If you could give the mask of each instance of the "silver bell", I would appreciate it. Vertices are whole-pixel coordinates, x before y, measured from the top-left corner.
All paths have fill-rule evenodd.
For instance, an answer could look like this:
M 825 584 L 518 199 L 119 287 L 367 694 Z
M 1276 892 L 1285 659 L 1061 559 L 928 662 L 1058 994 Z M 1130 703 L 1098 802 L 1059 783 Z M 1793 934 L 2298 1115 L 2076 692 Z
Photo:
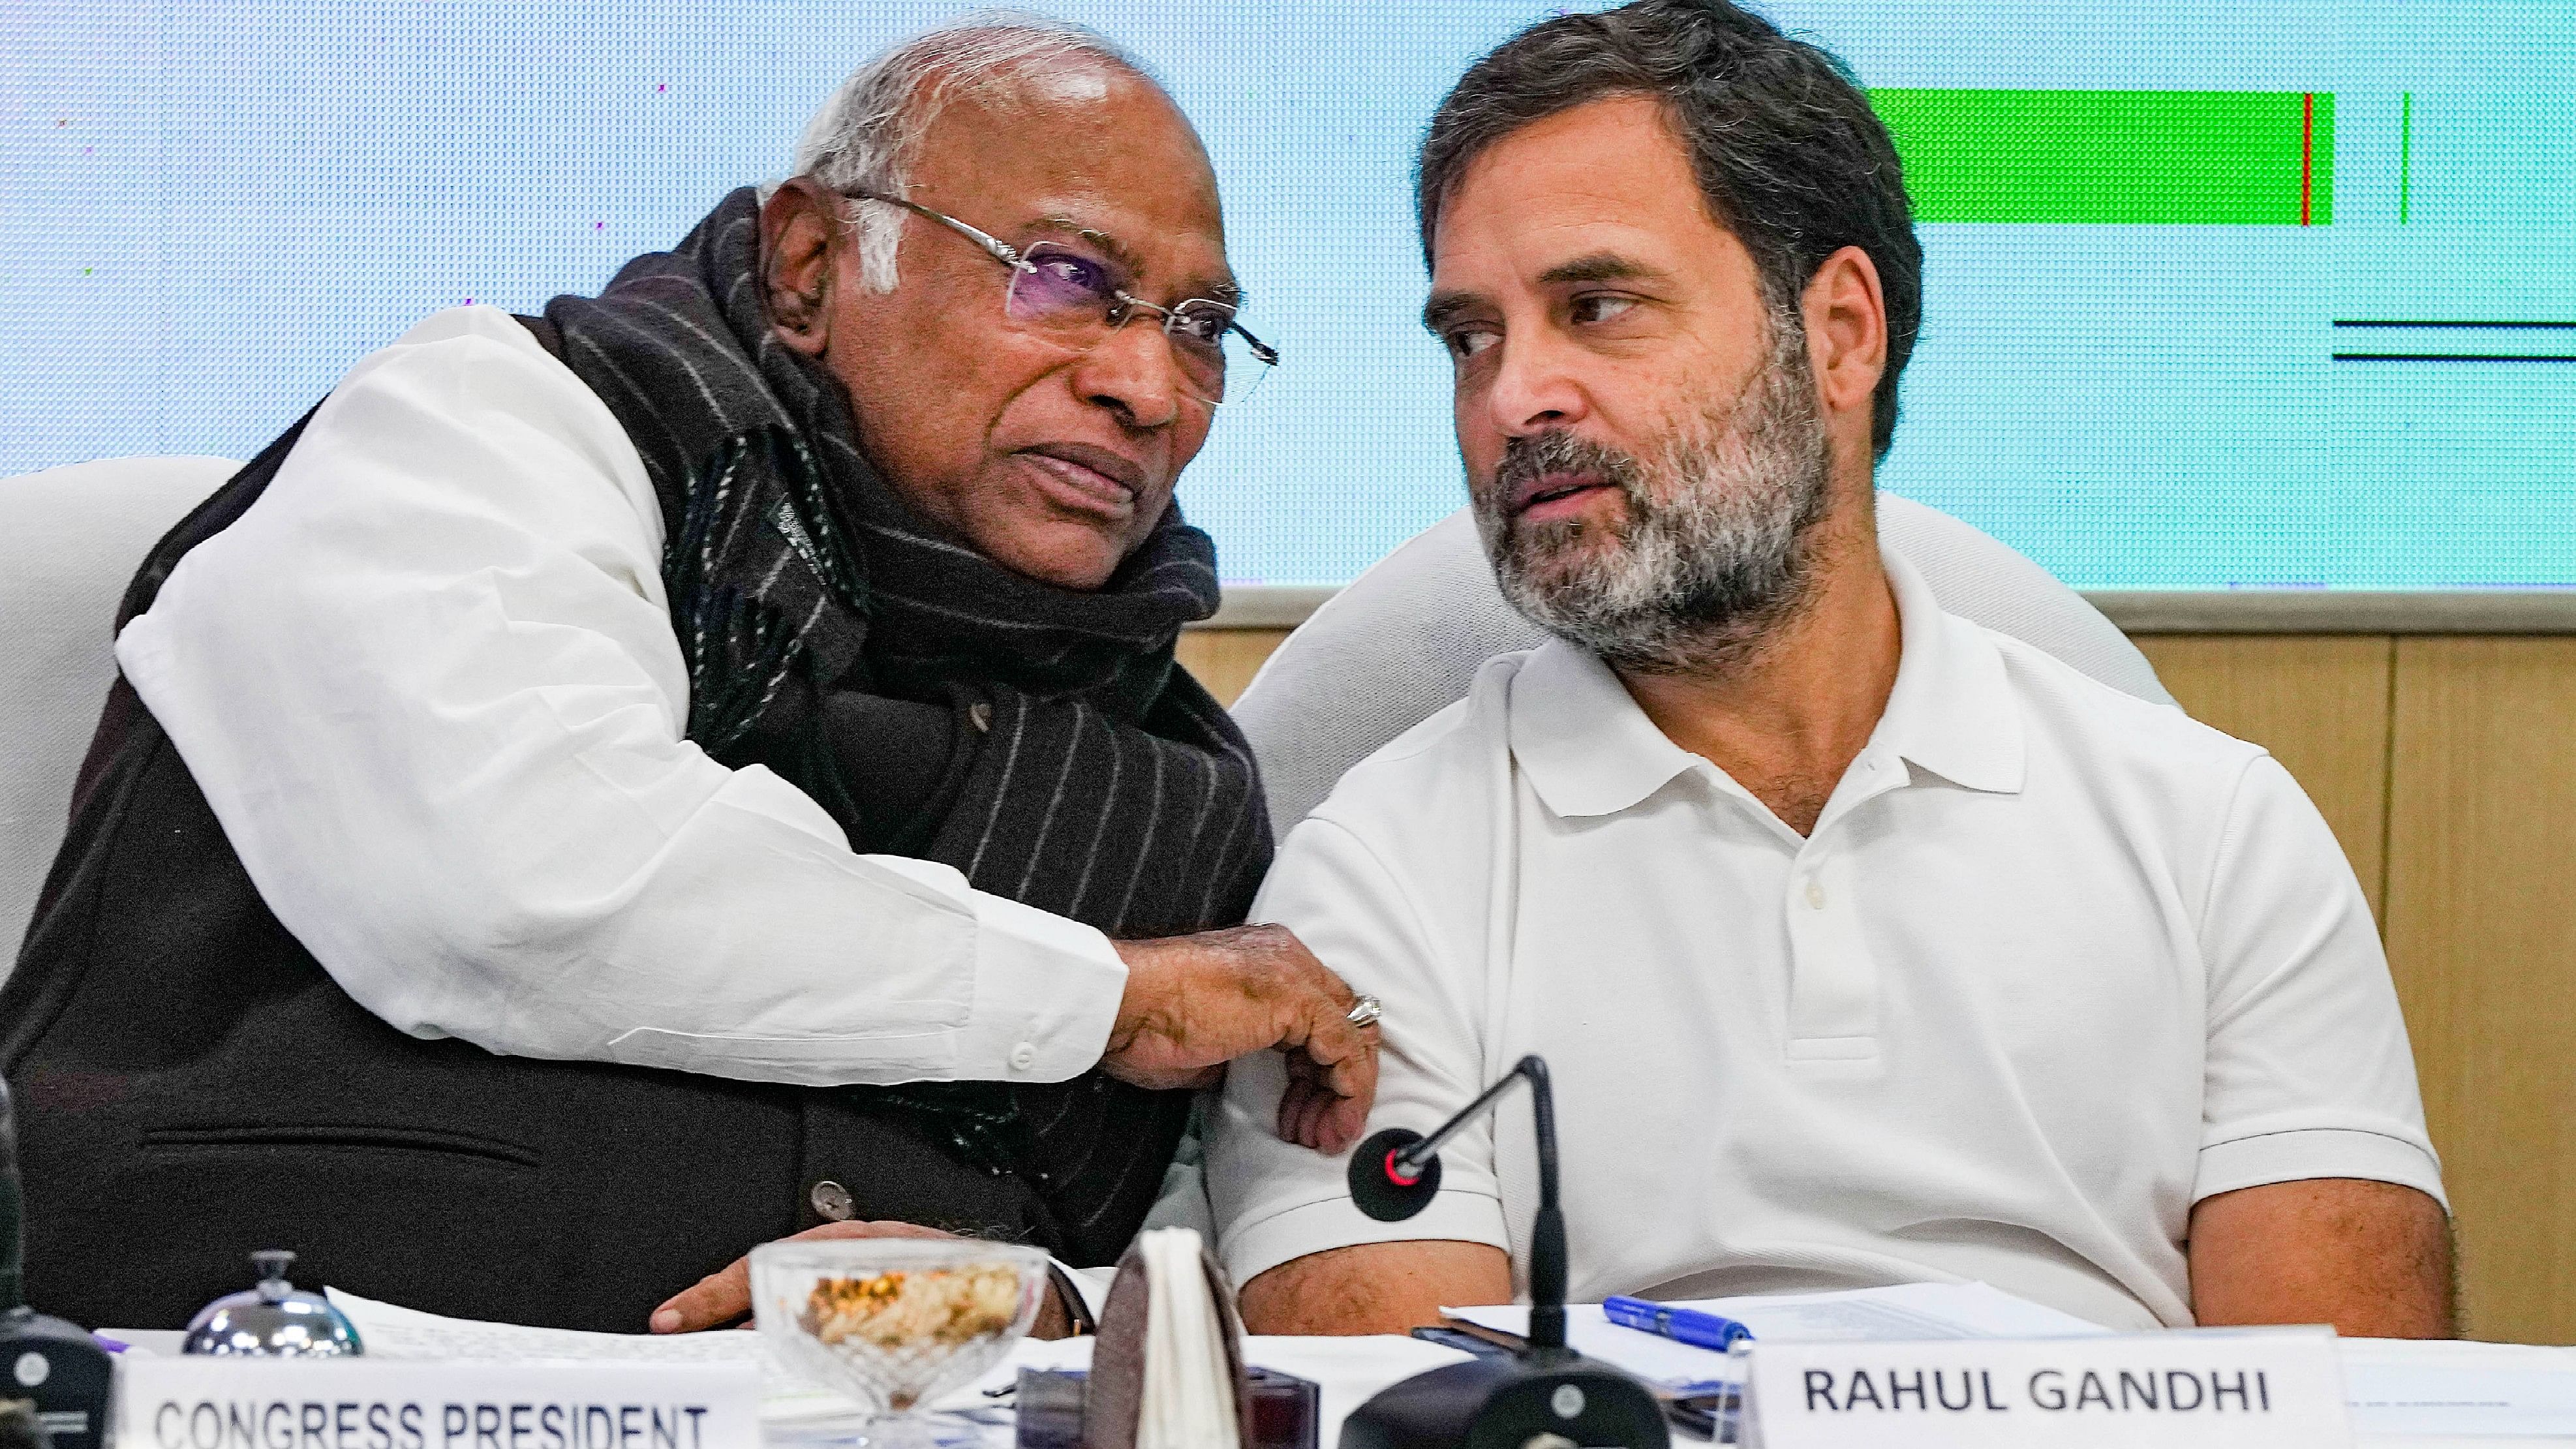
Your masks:
M 268 1356 L 354 1356 L 365 1352 L 358 1333 L 345 1315 L 320 1294 L 296 1291 L 285 1275 L 296 1254 L 282 1250 L 263 1250 L 250 1255 L 261 1276 L 253 1289 L 219 1298 L 197 1314 L 187 1332 L 183 1351 L 189 1354 Z

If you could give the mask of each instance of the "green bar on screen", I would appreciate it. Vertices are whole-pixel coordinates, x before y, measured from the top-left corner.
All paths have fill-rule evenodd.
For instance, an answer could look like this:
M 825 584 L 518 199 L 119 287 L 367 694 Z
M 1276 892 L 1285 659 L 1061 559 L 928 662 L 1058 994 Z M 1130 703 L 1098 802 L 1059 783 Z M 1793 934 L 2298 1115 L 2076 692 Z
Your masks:
M 1868 92 L 1899 150 L 1918 222 L 2327 226 L 2332 216 L 2333 96 L 2327 92 L 1919 89 L 1890 88 Z

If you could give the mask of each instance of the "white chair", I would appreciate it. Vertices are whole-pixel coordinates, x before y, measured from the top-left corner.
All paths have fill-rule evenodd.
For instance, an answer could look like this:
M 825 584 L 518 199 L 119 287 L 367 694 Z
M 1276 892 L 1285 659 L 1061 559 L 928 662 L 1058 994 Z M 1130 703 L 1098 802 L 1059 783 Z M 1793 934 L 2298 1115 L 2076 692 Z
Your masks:
M 1503 602 L 1467 511 L 1462 509 L 1397 549 L 1320 608 L 1273 653 L 1232 709 L 1261 767 L 1275 831 L 1281 836 L 1322 801 L 1345 771 L 1414 724 L 1465 695 L 1479 665 L 1496 654 L 1533 646 L 1545 636 Z M 2028 642 L 2115 688 L 2150 701 L 2173 704 L 2147 660 L 2121 632 L 2079 595 L 2011 548 L 1960 520 L 1892 493 L 1878 495 L 1878 520 L 1883 542 L 1917 569 L 1946 610 Z
M 70 792 L 116 669 L 111 634 L 117 604 L 146 553 L 175 522 L 241 466 L 221 458 L 172 456 L 110 459 L 0 479 L 0 640 L 8 641 L 0 657 L 0 980 L 7 978 L 44 878 L 65 833 Z

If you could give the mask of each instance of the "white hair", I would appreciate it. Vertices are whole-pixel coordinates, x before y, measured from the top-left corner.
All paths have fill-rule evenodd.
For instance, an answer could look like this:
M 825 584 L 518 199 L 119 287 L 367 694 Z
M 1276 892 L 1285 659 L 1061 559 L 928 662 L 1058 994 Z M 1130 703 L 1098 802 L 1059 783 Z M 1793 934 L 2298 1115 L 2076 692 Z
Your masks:
M 842 193 L 864 190 L 905 198 L 923 139 L 940 109 L 954 97 L 993 95 L 1039 82 L 1049 65 L 1073 59 L 1145 76 L 1141 65 L 1103 36 L 1076 25 L 1026 13 L 991 11 L 927 31 L 869 61 L 838 88 L 807 124 L 794 153 L 794 172 Z M 897 282 L 897 256 L 905 213 L 884 204 L 853 203 L 862 284 L 876 292 L 891 291 Z

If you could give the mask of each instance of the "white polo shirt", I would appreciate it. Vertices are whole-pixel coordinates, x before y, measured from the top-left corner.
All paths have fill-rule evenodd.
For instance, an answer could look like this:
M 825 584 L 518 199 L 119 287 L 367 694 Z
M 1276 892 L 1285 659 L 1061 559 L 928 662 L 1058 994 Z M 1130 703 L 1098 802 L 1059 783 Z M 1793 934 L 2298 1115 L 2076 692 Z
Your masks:
M 1573 1296 L 1698 1296 L 1978 1279 L 2107 1325 L 2189 1324 L 2185 1236 L 2193 1202 L 2232 1189 L 2322 1176 L 2376 1179 L 2442 1193 L 2398 1005 L 2366 904 L 2334 837 L 2292 778 L 2261 749 L 2104 686 L 2031 647 L 1942 612 L 1910 568 L 1891 556 L 1903 655 L 1885 715 L 1804 839 L 1719 769 L 1667 740 L 1600 661 L 1561 642 L 1489 662 L 1469 695 L 1364 761 L 1287 840 L 1253 915 L 1286 925 L 1387 1013 L 1380 1093 L 1371 1126 L 1431 1129 L 1525 1052 L 1542 1053 L 1554 1073 Z M 1283 1069 L 1264 1053 L 1234 1065 L 1208 1165 L 1223 1260 L 1239 1282 L 1302 1255 L 1363 1242 L 1447 1238 L 1505 1246 L 1522 1265 L 1536 1190 L 1526 1096 L 1445 1150 L 1442 1191 L 1419 1218 L 1381 1225 L 1349 1205 L 1343 1165 L 1272 1136 Z

